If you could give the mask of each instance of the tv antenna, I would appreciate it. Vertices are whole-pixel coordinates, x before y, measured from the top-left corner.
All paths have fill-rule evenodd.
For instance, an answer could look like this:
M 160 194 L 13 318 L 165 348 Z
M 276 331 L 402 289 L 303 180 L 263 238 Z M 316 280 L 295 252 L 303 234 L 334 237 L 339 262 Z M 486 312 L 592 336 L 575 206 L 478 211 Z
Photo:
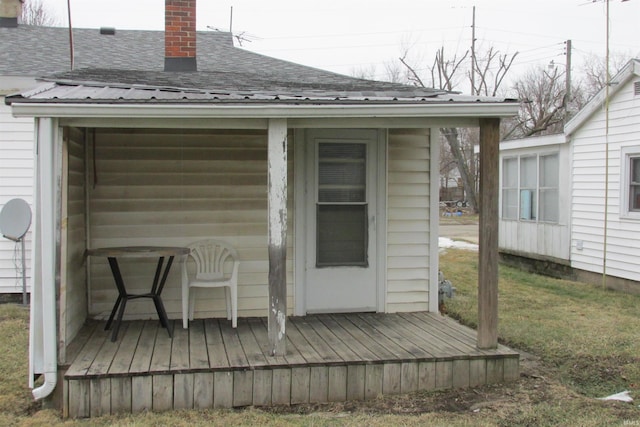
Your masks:
M 31 224 L 32 217 L 30 208 L 25 200 L 17 198 L 11 200 L 5 204 L 0 212 L 0 232 L 5 238 L 21 244 L 21 260 L 23 305 L 27 305 L 26 278 L 25 245 L 24 238 Z

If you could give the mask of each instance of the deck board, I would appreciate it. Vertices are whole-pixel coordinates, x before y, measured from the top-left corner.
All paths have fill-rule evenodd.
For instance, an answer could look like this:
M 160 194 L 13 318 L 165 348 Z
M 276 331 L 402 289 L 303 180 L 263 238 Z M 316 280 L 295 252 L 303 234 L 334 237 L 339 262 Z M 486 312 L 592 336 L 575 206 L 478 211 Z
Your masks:
M 121 342 L 121 340 L 113 342 L 110 340 L 105 340 L 95 358 L 87 370 L 87 376 L 94 376 L 107 373 L 113 361 Z M 129 324 L 122 324 L 119 332 L 124 336 L 128 328 Z
M 249 366 L 248 361 L 244 352 L 236 329 L 232 328 L 228 322 L 220 322 L 220 329 L 226 352 L 230 367 L 244 367 Z
M 271 356 L 270 353 L 268 336 L 266 328 L 260 318 L 249 318 L 247 321 L 254 336 L 265 358 L 266 363 L 271 366 L 284 366 L 288 364 L 287 358 L 280 356 Z
M 144 372 L 149 370 L 153 353 L 157 333 L 158 329 L 154 322 L 145 321 L 143 325 L 140 335 L 130 367 L 130 372 L 134 373 L 139 372 Z
M 345 347 L 349 350 L 351 354 L 355 354 L 357 358 L 352 360 L 359 360 L 369 362 L 378 360 L 378 357 L 351 335 L 348 331 L 343 328 L 333 319 L 327 316 L 317 317 L 317 321 L 323 325 L 328 330 L 335 335 L 338 340 L 343 343 Z M 345 357 L 348 352 L 345 349 Z
M 415 344 L 415 340 L 411 339 L 407 331 L 404 329 L 406 325 L 399 325 L 397 319 L 392 318 L 391 316 L 381 317 L 376 317 L 368 314 L 358 315 L 357 317 L 367 323 L 378 332 L 382 334 L 407 352 L 415 358 L 419 358 L 432 357 L 432 355 L 424 349 Z
M 163 334 L 157 322 L 152 322 L 156 324 L 157 331 L 156 334 L 156 338 L 154 344 L 154 348 L 149 370 L 152 372 L 164 372 L 169 371 L 170 367 L 171 355 L 172 339 L 169 338 L 166 333 Z M 161 389 L 164 385 L 158 384 Z M 157 387 L 154 383 L 154 389 Z
M 310 364 L 322 364 L 323 360 L 322 356 L 318 354 L 316 350 L 309 343 L 293 322 L 288 322 L 286 331 L 287 337 L 307 363 Z
M 205 336 L 209 358 L 209 362 L 210 368 L 225 368 L 229 366 L 229 363 L 221 334 L 219 322 L 213 319 L 206 319 L 204 322 Z
M 294 324 L 320 357 L 323 363 L 331 363 L 342 362 L 343 360 L 322 338 L 306 320 L 306 317 L 297 317 L 292 319 L 290 324 Z
M 190 369 L 197 369 L 197 370 L 209 368 L 209 360 L 207 350 L 207 346 L 204 327 L 204 322 L 193 322 L 188 330 L 189 336 L 189 365 Z
M 356 315 L 343 315 L 341 316 L 350 322 L 368 336 L 370 342 L 374 342 L 384 349 L 386 354 L 391 354 L 385 357 L 388 358 L 398 360 L 399 362 L 413 359 L 416 357 L 404 348 L 401 343 L 395 342 L 384 335 L 380 330 L 381 325 L 376 326 L 372 326 Z
M 189 353 L 189 329 L 178 328 L 174 329 L 171 349 L 170 368 L 171 371 L 180 371 L 188 369 L 190 360 Z
M 246 319 L 238 319 L 237 330 L 248 364 L 252 367 L 263 366 L 267 365 L 263 350 L 262 350 L 253 333 L 249 324 Z
M 142 331 L 143 323 L 139 322 L 132 322 L 127 328 L 121 339 L 121 341 L 117 351 L 114 357 L 108 372 L 111 374 L 121 374 L 128 373 L 137 347 L 141 331 Z
M 326 345 L 335 351 L 340 358 L 342 360 L 346 362 L 360 360 L 357 353 L 352 350 L 344 341 L 340 339 L 324 324 L 315 316 L 307 316 L 306 323 L 313 328 L 318 335 L 322 338 Z
M 104 326 L 100 324 L 100 327 L 95 327 L 92 334 L 67 371 L 67 375 L 74 376 L 85 376 L 93 361 L 100 350 L 103 343 L 107 340 L 108 331 L 104 331 Z M 81 333 L 80 339 L 84 338 Z
M 368 351 L 374 357 L 373 361 L 379 361 L 385 359 L 394 359 L 394 354 L 388 350 L 385 346 L 381 345 L 376 339 L 372 339 L 370 335 L 366 334 L 359 328 L 352 323 L 343 315 L 335 315 L 328 318 L 333 321 L 351 336 L 353 340 Z

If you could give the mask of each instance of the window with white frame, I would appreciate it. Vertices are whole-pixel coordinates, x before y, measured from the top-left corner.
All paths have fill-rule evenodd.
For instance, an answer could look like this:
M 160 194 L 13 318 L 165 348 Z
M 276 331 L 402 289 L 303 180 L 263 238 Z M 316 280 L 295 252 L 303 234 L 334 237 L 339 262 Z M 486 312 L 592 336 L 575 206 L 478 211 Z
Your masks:
M 622 188 L 621 209 L 622 216 L 630 218 L 636 218 L 640 219 L 640 147 L 626 147 L 622 149 L 622 156 L 623 166 L 622 171 L 623 175 L 621 181 Z
M 518 157 L 503 158 L 503 169 L 502 200 L 502 217 L 505 219 L 518 219 Z
M 502 218 L 507 219 L 525 221 L 557 223 L 559 219 L 559 165 L 558 152 L 554 153 L 532 154 L 510 157 L 504 157 L 502 163 Z M 637 192 L 640 194 L 640 184 Z

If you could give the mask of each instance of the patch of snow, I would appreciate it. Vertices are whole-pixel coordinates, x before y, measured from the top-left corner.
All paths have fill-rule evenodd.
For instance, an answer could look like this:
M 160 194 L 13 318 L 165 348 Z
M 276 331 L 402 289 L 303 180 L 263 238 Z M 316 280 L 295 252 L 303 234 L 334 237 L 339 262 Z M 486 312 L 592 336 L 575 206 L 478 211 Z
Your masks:
M 476 244 L 466 242 L 462 241 L 456 241 L 446 237 L 439 237 L 438 241 L 438 245 L 440 249 L 445 249 L 449 248 L 462 249 L 474 251 L 478 251 L 478 245 Z
M 625 402 L 633 402 L 633 400 L 629 393 L 629 391 L 622 391 L 624 392 L 617 393 L 606 397 L 600 398 L 598 399 L 601 400 L 613 400 Z

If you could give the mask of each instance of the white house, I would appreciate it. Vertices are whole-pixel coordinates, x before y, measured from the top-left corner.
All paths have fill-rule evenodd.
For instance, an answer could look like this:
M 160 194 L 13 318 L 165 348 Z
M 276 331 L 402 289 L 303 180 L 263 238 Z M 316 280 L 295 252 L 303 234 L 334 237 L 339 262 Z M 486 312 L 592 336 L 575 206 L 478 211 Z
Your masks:
M 7 97 L 13 116 L 35 118 L 36 164 L 36 237 L 31 311 L 30 374 L 34 397 L 45 398 L 56 392 L 68 414 L 82 416 L 129 410 L 230 406 L 358 398 L 385 392 L 459 386 L 515 379 L 518 375 L 518 355 L 497 343 L 497 307 L 498 147 L 500 118 L 514 116 L 519 106 L 515 100 L 461 95 L 438 90 L 357 79 L 254 54 L 232 47 L 229 35 L 217 35 L 220 41 L 203 69 L 196 51 L 195 0 L 166 1 L 165 47 L 153 69 L 84 68 L 49 76 L 42 86 Z M 482 205 L 480 248 L 478 333 L 454 328 L 438 312 L 438 128 L 447 126 L 480 128 Z M 177 268 L 165 274 L 156 295 L 156 286 L 165 254 L 161 252 L 151 293 L 145 283 L 145 270 L 155 263 L 124 259 L 121 266 L 131 293 L 144 298 L 154 294 L 154 306 L 143 299 L 120 305 L 118 318 L 132 322 L 118 342 L 115 332 L 110 342 L 96 322 L 114 315 L 125 288 L 113 259 L 86 255 L 110 253 L 111 247 L 169 246 L 180 251 L 193 241 L 205 238 L 222 239 L 234 247 L 240 259 L 237 290 L 238 328 L 231 329 L 225 319 L 225 298 L 217 292 L 206 293 L 195 302 L 195 322 L 187 329 L 172 327 L 182 314 L 181 276 Z M 423 326 L 401 316 L 397 313 L 421 313 L 435 323 Z M 384 325 L 376 320 L 361 313 L 381 313 Z M 306 316 L 319 313 L 336 314 L 323 320 Z M 42 373 L 43 384 L 35 388 L 33 377 Z M 289 316 L 304 317 L 289 329 Z M 269 318 L 266 331 L 260 317 Z
M 564 134 L 501 143 L 501 196 L 500 247 L 505 255 L 546 262 L 551 261 L 563 266 L 561 274 L 601 283 L 605 272 L 607 286 L 639 292 L 640 271 L 636 253 L 640 246 L 640 204 L 637 173 L 640 167 L 640 60 L 633 59 L 611 80 L 611 84 L 602 90 L 564 126 Z

